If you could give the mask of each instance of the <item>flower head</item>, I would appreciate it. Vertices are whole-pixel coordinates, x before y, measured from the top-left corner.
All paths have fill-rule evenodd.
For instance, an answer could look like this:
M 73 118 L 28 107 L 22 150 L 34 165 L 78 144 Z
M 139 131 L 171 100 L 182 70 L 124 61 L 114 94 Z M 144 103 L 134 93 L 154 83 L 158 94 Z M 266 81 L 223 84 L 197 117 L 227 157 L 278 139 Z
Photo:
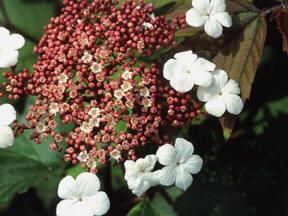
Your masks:
M 229 113 L 237 115 L 242 111 L 243 107 L 243 102 L 240 96 L 239 97 L 240 91 L 239 84 L 234 80 L 230 79 L 228 82 L 228 76 L 226 72 L 222 70 L 216 70 L 212 72 L 213 76 L 213 82 L 211 86 L 207 87 L 199 87 L 197 93 L 199 100 L 206 102 L 205 107 L 208 113 L 217 117 L 220 117 L 225 113 L 226 109 Z
M 110 202 L 108 197 L 105 192 L 99 192 L 100 186 L 100 182 L 97 176 L 91 173 L 84 172 L 79 175 L 75 180 L 72 176 L 67 176 L 61 180 L 59 184 L 58 191 L 58 195 L 62 200 L 57 206 L 56 212 L 57 216 L 89 216 L 102 215 L 106 214 L 110 207 Z
M 139 158 L 136 162 L 131 160 L 127 160 L 124 164 L 125 168 L 125 175 L 124 177 L 128 184 L 129 189 L 131 189 L 133 193 L 139 196 L 143 195 L 150 187 L 160 184 L 159 183 L 158 175 L 159 173 L 158 171 L 152 172 L 157 161 L 157 159 L 156 155 L 148 155 L 143 159 L 144 158 Z
M 217 38 L 222 35 L 223 29 L 222 25 L 223 26 L 228 27 L 228 28 L 232 26 L 232 21 L 230 16 L 226 11 L 225 12 L 226 8 L 225 0 L 193 0 L 192 2 L 193 8 L 186 12 L 186 22 L 191 26 L 196 27 L 200 27 L 204 25 L 204 29 L 207 34 L 212 37 Z
M 194 149 L 193 144 L 182 138 L 177 138 L 175 143 L 175 147 L 169 144 L 165 144 L 159 148 L 156 154 L 158 158 L 159 163 L 165 166 L 160 173 L 160 183 L 167 186 L 171 186 L 175 183 L 176 187 L 186 190 L 192 183 L 193 179 L 191 174 L 196 174 L 200 171 L 202 167 L 203 161 L 199 155 L 193 155 Z
M 0 148 L 6 148 L 13 145 L 14 141 L 14 135 L 12 130 L 9 126 L 16 118 L 16 112 L 13 106 L 9 104 L 2 104 L 4 105 L 0 105 Z
M 19 56 L 18 50 L 24 46 L 25 40 L 22 35 L 16 34 L 10 34 L 9 30 L 3 27 L 0 27 L 0 39 L 1 37 L 0 44 L 0 68 L 5 68 L 16 65 L 18 60 L 18 54 Z
M 191 51 L 182 52 L 178 53 L 173 57 L 176 59 L 170 59 L 165 63 L 164 68 L 163 74 L 165 79 L 170 80 L 171 85 L 177 92 L 187 92 L 191 90 L 194 86 L 194 84 L 201 86 L 209 86 L 212 81 L 212 76 L 210 72 L 216 68 L 215 64 L 203 58 L 200 58 L 190 50 Z

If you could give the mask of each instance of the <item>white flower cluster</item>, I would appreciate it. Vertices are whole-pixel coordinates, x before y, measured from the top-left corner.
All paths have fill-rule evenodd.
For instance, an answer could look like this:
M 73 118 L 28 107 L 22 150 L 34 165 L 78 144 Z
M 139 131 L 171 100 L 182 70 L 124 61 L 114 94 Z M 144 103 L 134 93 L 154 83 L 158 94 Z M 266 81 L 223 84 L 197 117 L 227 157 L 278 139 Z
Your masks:
M 190 50 L 188 51 L 180 52 L 174 55 L 174 58 L 168 60 L 164 65 L 163 74 L 164 78 L 170 81 L 170 85 L 177 91 L 183 93 L 191 91 L 195 85 L 198 86 L 197 93 L 198 99 L 203 102 L 206 102 L 205 108 L 208 113 L 217 117 L 221 117 L 225 112 L 226 110 L 230 113 L 236 115 L 240 114 L 244 106 L 241 97 L 239 96 L 240 92 L 239 84 L 234 80 L 228 80 L 228 76 L 226 72 L 222 70 L 216 70 L 216 65 L 208 60 L 199 57 Z M 195 27 L 199 27 L 204 25 L 205 32 L 212 37 L 216 38 L 222 35 L 223 30 L 222 26 L 228 27 L 232 27 L 232 20 L 229 14 L 225 12 L 226 8 L 225 0 L 193 0 L 192 2 L 193 8 L 186 12 L 186 20 L 189 25 Z
M 185 190 L 191 185 L 193 179 L 191 174 L 196 174 L 200 171 L 202 167 L 203 161 L 200 156 L 193 154 L 194 148 L 192 144 L 186 140 L 181 138 L 177 138 L 174 146 L 170 144 L 166 144 L 160 147 L 155 155 L 148 155 L 144 158 L 139 158 L 136 162 L 131 160 L 127 160 L 124 164 L 125 168 L 125 179 L 127 182 L 129 188 L 135 195 L 140 196 L 142 195 L 151 187 L 158 185 L 170 186 L 174 184 L 179 188 Z M 161 170 L 153 171 L 157 161 L 164 166 Z

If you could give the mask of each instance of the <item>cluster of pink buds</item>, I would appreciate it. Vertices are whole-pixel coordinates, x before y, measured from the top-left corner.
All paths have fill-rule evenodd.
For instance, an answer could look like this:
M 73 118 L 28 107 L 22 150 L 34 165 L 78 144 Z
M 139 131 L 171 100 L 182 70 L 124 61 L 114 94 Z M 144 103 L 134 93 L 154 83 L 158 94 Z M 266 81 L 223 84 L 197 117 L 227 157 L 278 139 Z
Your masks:
M 122 162 L 128 159 L 137 160 L 137 147 L 152 144 L 163 144 L 169 142 L 169 131 L 182 127 L 193 118 L 203 114 L 200 107 L 189 94 L 182 94 L 175 92 L 163 78 L 162 74 L 157 65 L 144 63 L 141 58 L 152 55 L 155 51 L 175 46 L 175 32 L 184 26 L 185 19 L 174 18 L 174 22 L 165 20 L 164 16 L 155 16 L 153 12 L 153 5 L 129 0 L 120 4 L 113 0 L 93 0 L 89 5 L 87 0 L 63 0 L 64 5 L 60 16 L 51 19 L 50 23 L 45 29 L 45 34 L 33 51 L 39 54 L 38 62 L 33 66 L 34 70 L 30 75 L 27 70 L 17 74 L 13 68 L 4 74 L 7 79 L 3 88 L 8 94 L 10 99 L 18 100 L 21 95 L 32 95 L 37 96 L 36 101 L 27 114 L 25 124 L 14 124 L 15 133 L 29 129 L 33 129 L 30 138 L 40 144 L 42 140 L 52 137 L 54 141 L 50 146 L 51 150 L 62 151 L 61 143 L 65 144 L 64 160 L 76 164 L 81 163 L 83 168 L 88 167 L 91 172 L 96 172 L 96 163 L 104 163 L 110 158 Z M 72 125 L 72 130 L 68 131 L 62 130 L 63 125 Z

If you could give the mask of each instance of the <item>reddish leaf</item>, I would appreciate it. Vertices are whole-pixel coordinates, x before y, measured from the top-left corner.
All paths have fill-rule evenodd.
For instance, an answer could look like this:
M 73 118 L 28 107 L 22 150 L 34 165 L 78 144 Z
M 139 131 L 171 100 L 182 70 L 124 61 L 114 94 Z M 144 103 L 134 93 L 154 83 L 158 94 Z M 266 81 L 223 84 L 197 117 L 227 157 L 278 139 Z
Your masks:
M 277 25 L 282 35 L 283 39 L 283 51 L 287 52 L 288 54 L 288 10 L 286 9 L 283 9 L 279 10 L 274 13 L 276 20 Z

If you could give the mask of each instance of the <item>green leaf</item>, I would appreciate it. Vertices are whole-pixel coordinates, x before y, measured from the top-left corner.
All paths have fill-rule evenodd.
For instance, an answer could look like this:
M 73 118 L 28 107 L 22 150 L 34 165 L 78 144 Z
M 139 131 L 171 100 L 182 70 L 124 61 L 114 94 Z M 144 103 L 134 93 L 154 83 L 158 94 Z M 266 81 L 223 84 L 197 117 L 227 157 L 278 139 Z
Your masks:
M 26 191 L 32 186 L 36 186 L 42 182 L 47 176 L 55 170 L 62 167 L 61 161 L 60 154 L 55 152 L 49 152 L 49 143 L 47 142 L 40 145 L 37 145 L 31 142 L 27 136 L 28 135 L 20 135 L 16 140 L 12 148 L 6 149 L 0 149 L 0 161 L 1 165 L 0 170 L 0 203 L 6 202 L 16 193 L 22 193 Z

